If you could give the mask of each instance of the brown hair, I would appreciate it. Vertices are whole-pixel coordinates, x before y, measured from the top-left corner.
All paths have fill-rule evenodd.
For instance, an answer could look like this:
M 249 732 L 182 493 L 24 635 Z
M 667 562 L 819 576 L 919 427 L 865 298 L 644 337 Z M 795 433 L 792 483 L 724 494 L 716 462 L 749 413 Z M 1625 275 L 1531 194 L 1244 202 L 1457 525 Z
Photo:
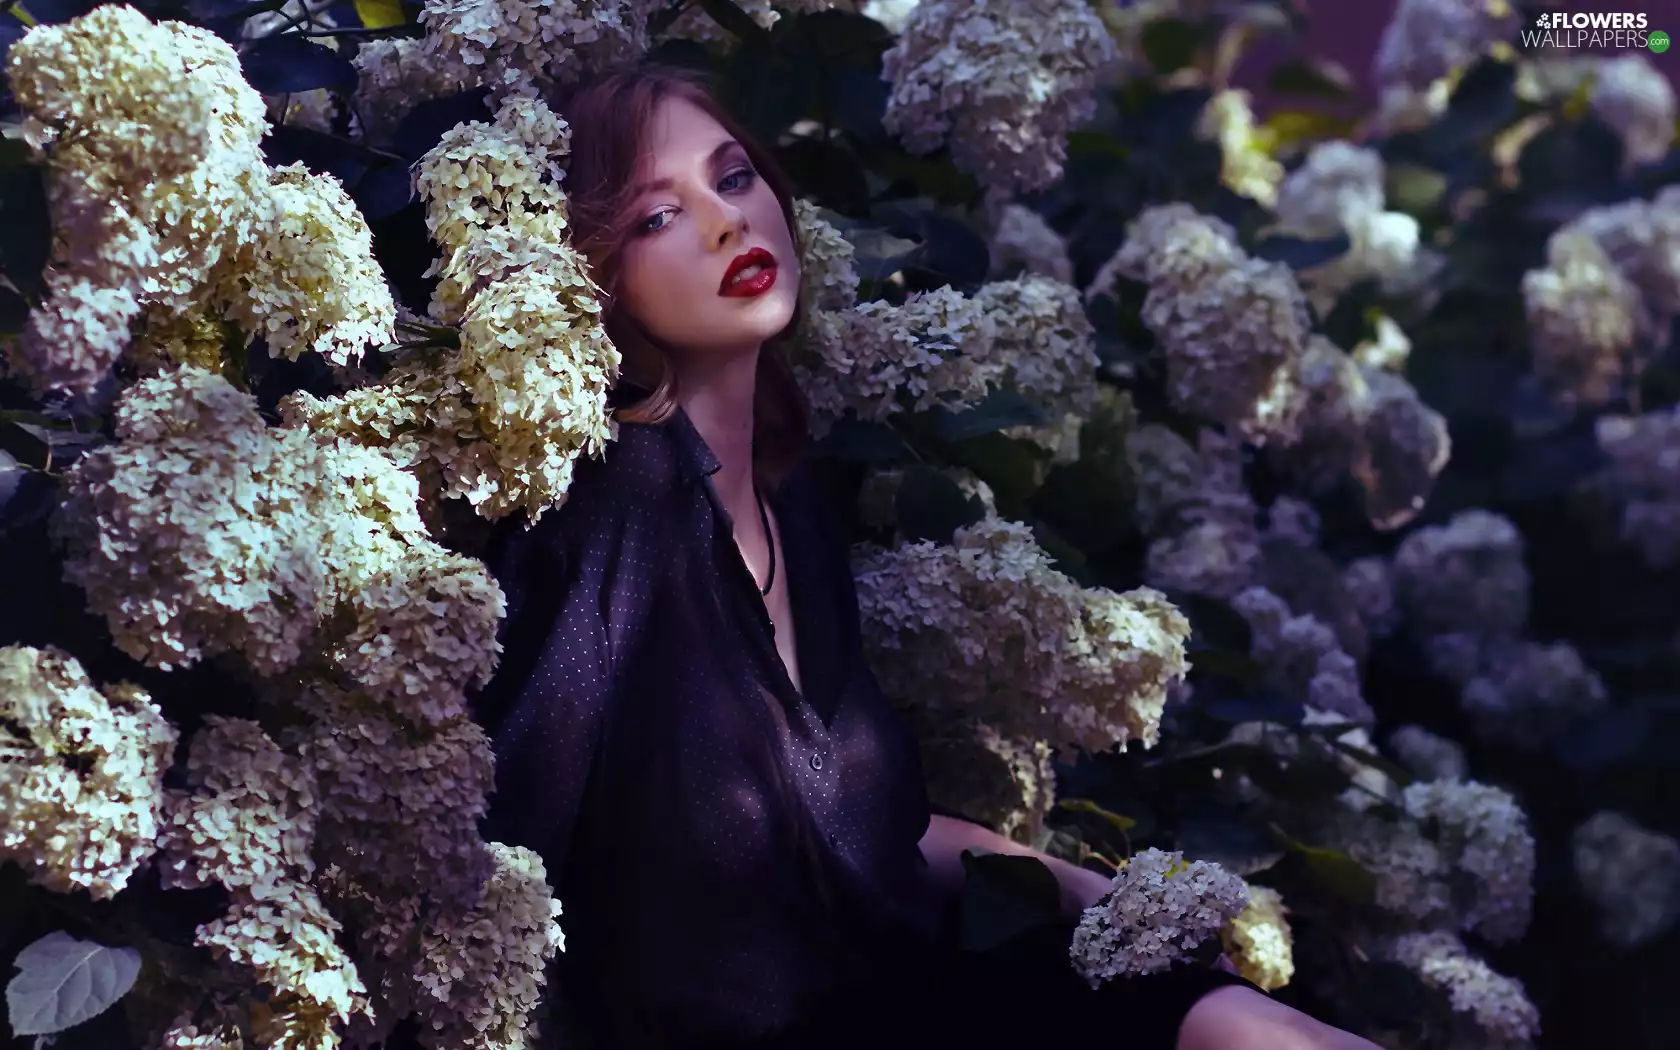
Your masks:
M 625 377 L 650 393 L 616 413 L 623 422 L 665 423 L 677 409 L 677 382 L 668 351 L 616 304 L 621 252 L 636 223 L 629 209 L 640 164 L 647 152 L 646 135 L 656 109 L 668 99 L 684 99 L 712 117 L 742 145 L 753 167 L 777 197 L 790 230 L 796 234 L 793 184 L 772 156 L 718 101 L 702 76 L 688 70 L 650 63 L 611 70 L 594 76 L 554 99 L 552 108 L 571 126 L 572 146 L 565 183 L 573 244 L 587 259 L 603 295 L 603 326 L 625 360 Z M 763 346 L 758 359 L 754 407 L 754 469 L 761 481 L 773 486 L 799 462 L 808 441 L 808 412 L 787 357 L 787 344 L 798 329 L 806 307 L 801 293 L 790 324 Z

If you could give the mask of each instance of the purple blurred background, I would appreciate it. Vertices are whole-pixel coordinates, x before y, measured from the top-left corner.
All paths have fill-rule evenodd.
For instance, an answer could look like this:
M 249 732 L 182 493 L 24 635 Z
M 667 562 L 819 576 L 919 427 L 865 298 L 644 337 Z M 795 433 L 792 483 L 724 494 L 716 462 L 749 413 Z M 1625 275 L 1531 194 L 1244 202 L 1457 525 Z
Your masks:
M 1308 35 L 1292 44 L 1262 42 L 1254 46 L 1238 71 L 1237 82 L 1255 92 L 1256 109 L 1264 111 L 1280 100 L 1267 98 L 1262 87 L 1270 70 L 1297 53 L 1331 58 L 1345 66 L 1359 85 L 1366 101 L 1375 101 L 1371 83 L 1371 65 L 1381 33 L 1396 6 L 1397 0 L 1296 0 L 1307 11 L 1310 23 Z M 1570 12 L 1646 12 L 1650 29 L 1662 29 L 1680 38 L 1680 0 L 1566 0 L 1558 9 Z M 1680 47 L 1660 55 L 1647 53 L 1654 65 L 1680 88 Z

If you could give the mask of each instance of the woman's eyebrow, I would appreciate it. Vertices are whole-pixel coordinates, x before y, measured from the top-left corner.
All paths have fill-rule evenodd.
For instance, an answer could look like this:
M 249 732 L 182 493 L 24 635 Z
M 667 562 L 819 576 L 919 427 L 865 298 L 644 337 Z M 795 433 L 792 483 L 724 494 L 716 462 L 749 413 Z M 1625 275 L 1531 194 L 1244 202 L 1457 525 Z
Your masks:
M 674 181 L 666 177 L 639 184 L 635 187 L 634 196 L 638 197 L 645 194 L 671 188 Z M 715 165 L 722 156 L 732 148 L 740 145 L 738 141 L 732 138 L 726 138 L 713 147 L 707 157 L 707 165 Z

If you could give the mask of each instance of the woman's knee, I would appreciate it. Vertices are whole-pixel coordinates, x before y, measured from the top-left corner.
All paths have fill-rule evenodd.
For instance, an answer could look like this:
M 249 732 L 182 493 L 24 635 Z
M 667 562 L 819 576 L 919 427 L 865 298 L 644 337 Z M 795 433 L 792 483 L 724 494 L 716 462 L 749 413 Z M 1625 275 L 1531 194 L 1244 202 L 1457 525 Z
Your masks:
M 1229 985 L 1199 999 L 1186 1016 L 1179 1030 L 1176 1050 L 1379 1050 L 1374 1043 L 1324 1024 L 1249 987 Z

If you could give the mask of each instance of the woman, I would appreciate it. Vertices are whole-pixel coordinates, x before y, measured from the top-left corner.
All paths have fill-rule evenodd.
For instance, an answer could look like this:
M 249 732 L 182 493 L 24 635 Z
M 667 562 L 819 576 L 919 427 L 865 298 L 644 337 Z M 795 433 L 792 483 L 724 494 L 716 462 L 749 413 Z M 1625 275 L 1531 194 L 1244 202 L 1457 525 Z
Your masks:
M 497 748 L 497 788 L 485 835 L 540 851 L 566 908 L 567 946 L 557 969 L 569 1008 L 608 1047 L 916 1045 L 938 1035 L 985 1046 L 1098 1038 L 1138 1050 L 1371 1047 L 1274 1002 L 1226 971 L 1194 969 L 1089 989 L 1066 958 L 1073 920 L 1108 887 L 1106 877 L 1038 854 L 1060 882 L 1067 923 L 981 957 L 957 952 L 949 932 L 965 851 L 1033 852 L 973 824 L 930 812 L 915 747 L 864 663 L 846 549 L 802 461 L 807 421 L 780 344 L 798 325 L 800 279 L 788 181 L 696 81 L 671 70 L 643 69 L 600 77 L 559 102 L 574 134 L 567 184 L 574 236 L 604 292 L 605 324 L 626 361 L 615 399 L 621 432 L 602 460 L 579 462 L 566 502 L 537 523 L 505 522 L 487 559 L 509 597 L 502 667 L 478 702 Z

